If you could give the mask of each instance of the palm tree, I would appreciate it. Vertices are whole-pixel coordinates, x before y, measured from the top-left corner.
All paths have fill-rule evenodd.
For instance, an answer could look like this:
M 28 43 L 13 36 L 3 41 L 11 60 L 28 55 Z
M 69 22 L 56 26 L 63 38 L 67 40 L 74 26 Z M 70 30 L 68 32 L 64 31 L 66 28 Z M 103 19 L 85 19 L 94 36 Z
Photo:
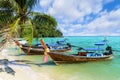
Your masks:
M 16 35 L 19 36 L 24 37 L 28 42 L 30 44 L 32 43 L 33 35 L 33 30 L 36 29 L 35 25 L 40 25 L 40 27 L 48 27 L 48 26 L 53 28 L 54 29 L 56 28 L 57 24 L 56 20 L 50 16 L 48 15 L 32 12 L 33 7 L 34 7 L 39 0 L 0 0 L 0 14 L 1 12 L 0 17 L 0 28 L 2 28 L 2 31 L 1 29 L 0 33 L 5 33 L 0 35 L 3 36 L 4 36 L 5 39 L 8 40 L 16 36 Z M 37 31 L 36 32 L 37 34 Z M 7 35 L 8 34 L 10 35 Z
M 7 39 L 9 39 L 15 36 L 14 34 L 16 34 L 17 30 L 20 29 L 23 34 L 24 32 L 24 36 L 26 40 L 30 43 L 32 43 L 33 33 L 33 26 L 29 15 L 33 7 L 37 2 L 39 0 L 0 0 L 0 12 L 3 14 L 0 14 L 0 22 L 2 23 L 1 27 L 6 28 L 8 29 L 7 34 L 9 33 L 11 35 L 7 35 L 6 38 Z M 8 15 L 9 13 L 10 15 L 10 16 Z M 6 23 L 5 24 L 5 25 L 2 24 Z M 3 15 L 5 16 L 2 16 Z M 7 15 L 9 16 L 6 16 Z

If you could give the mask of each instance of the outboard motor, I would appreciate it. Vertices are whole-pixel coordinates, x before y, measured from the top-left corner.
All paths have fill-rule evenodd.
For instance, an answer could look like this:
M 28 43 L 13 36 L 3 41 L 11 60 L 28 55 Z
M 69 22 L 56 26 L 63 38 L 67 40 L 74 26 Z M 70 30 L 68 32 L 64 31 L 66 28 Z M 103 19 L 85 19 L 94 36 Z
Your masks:
M 60 42 L 58 41 L 55 43 L 60 44 Z
M 70 48 L 72 47 L 70 43 L 65 44 Z
M 106 51 L 109 51 L 105 53 L 105 55 L 109 55 L 113 54 L 112 51 L 112 47 L 111 46 L 107 46 L 106 49 Z

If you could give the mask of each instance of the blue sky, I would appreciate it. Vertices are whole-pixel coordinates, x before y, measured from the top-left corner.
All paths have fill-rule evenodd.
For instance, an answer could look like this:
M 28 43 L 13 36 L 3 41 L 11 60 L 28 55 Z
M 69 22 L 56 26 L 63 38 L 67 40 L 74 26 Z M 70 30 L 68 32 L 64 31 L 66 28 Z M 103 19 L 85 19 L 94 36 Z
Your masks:
M 58 24 L 57 28 L 62 32 L 64 36 L 120 36 L 120 0 L 40 0 L 40 1 L 36 7 L 35 6 L 34 11 L 39 12 L 45 13 L 50 15 L 56 18 Z

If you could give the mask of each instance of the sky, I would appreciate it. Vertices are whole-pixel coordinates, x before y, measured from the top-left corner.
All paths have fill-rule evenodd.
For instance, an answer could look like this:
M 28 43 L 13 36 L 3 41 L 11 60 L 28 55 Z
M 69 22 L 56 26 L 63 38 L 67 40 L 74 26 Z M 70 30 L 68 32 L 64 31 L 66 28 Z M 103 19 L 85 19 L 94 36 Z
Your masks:
M 120 36 L 120 0 L 40 0 L 40 1 L 34 9 L 34 11 L 48 14 L 49 15 L 50 15 L 57 19 L 56 20 L 58 24 L 57 29 L 59 29 L 63 34 L 63 36 Z

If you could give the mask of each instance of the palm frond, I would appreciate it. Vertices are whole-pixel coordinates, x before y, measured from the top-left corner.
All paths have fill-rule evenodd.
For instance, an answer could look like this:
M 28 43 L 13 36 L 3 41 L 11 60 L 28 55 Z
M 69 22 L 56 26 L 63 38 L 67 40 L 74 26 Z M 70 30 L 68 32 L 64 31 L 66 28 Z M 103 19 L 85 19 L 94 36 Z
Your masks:
M 5 26 L 5 25 L 10 23 L 11 21 L 12 23 L 13 15 L 13 10 L 11 8 L 10 2 L 7 0 L 0 0 L 0 18 L 1 26 Z
M 15 30 L 20 20 L 20 18 L 18 18 L 11 26 L 11 34 L 9 35 L 14 36 L 14 32 L 17 30 Z
M 31 10 L 36 4 L 37 3 L 39 3 L 39 0 L 28 0 L 27 5 L 29 7 L 27 7 L 29 10 L 30 12 Z
M 39 0 L 9 0 L 10 4 L 12 4 L 12 7 L 16 15 L 23 16 L 28 15 L 31 11 L 32 9 Z
M 33 36 L 33 26 L 30 19 L 29 20 L 24 23 L 26 24 L 23 24 L 24 28 L 23 33 L 23 39 L 24 37 L 26 41 L 27 39 L 27 42 L 31 45 L 32 44 Z

